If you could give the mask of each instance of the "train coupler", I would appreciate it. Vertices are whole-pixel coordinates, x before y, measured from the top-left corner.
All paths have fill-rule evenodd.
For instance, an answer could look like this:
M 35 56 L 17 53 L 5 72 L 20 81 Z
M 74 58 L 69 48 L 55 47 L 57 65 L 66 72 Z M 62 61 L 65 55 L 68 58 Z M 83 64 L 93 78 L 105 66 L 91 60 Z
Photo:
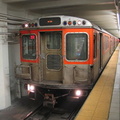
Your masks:
M 56 104 L 56 100 L 54 94 L 45 94 L 44 97 L 43 106 L 47 107 L 54 108 L 55 104 Z

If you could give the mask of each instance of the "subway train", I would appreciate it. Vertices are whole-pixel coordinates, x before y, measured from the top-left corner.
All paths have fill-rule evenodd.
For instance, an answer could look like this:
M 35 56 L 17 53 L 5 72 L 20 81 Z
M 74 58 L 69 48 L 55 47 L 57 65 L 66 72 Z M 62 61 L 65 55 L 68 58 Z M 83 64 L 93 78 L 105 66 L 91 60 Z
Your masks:
M 21 83 L 25 85 L 29 94 L 35 94 L 37 91 L 44 96 L 44 99 L 48 99 L 50 101 L 52 98 L 52 103 L 56 98 L 65 96 L 70 94 L 75 97 L 78 97 L 86 93 L 82 92 L 83 91 L 91 89 L 97 80 L 108 61 L 118 44 L 119 39 L 98 26 L 85 19 L 71 16 L 54 16 L 49 16 L 41 17 L 33 21 L 30 21 L 23 24 L 20 30 L 20 57 L 21 63 L 20 65 L 16 65 L 15 70 L 15 74 L 17 78 L 19 78 Z

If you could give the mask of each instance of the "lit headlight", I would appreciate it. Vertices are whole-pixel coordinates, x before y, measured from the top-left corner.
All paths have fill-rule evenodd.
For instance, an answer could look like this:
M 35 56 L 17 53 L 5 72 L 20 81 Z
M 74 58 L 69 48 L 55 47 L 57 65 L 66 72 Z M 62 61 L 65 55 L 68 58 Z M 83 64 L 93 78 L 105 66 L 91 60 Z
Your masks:
M 30 25 L 27 23 L 24 25 L 25 27 L 26 28 Z
M 75 96 L 80 97 L 82 95 L 82 91 L 80 90 L 76 90 L 75 92 Z
M 76 23 L 79 25 L 81 25 L 81 21 L 80 20 Z
M 30 92 L 35 92 L 35 86 L 33 85 L 28 84 L 27 86 L 27 90 Z

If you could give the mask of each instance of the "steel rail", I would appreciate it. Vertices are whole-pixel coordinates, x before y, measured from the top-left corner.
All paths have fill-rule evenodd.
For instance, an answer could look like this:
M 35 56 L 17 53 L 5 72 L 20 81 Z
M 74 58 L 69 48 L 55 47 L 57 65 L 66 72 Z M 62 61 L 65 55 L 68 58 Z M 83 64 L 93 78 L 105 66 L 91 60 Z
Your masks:
M 27 116 L 22 120 L 27 120 L 29 118 L 33 115 L 37 113 L 37 112 L 43 108 L 43 104 L 42 104 L 34 110 L 27 114 Z

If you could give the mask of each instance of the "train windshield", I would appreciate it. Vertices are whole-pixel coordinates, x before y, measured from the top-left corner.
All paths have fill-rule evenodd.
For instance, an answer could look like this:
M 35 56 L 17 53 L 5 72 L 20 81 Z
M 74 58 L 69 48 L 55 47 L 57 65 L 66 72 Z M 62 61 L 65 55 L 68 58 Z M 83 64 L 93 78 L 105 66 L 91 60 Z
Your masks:
M 66 58 L 69 60 L 86 60 L 88 56 L 88 38 L 87 34 L 83 33 L 70 33 L 66 35 Z
M 23 35 L 22 38 L 22 57 L 25 59 L 36 59 L 36 36 L 34 35 Z

